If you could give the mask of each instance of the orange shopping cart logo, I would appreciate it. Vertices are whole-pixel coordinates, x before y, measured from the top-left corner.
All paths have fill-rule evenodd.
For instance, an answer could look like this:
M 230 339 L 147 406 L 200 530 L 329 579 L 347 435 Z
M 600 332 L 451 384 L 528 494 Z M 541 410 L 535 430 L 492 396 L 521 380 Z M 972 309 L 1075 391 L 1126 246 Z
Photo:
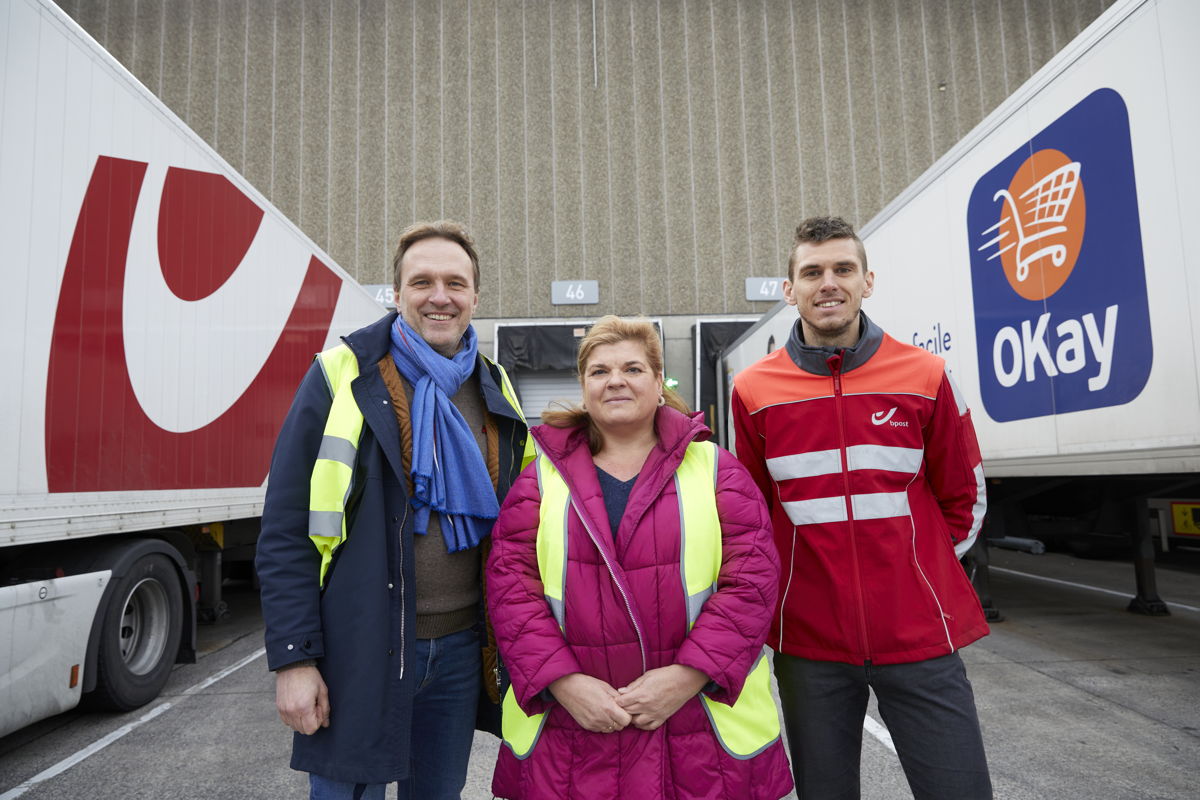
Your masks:
M 1117 91 L 1099 88 L 1022 141 L 1013 136 L 1013 150 L 978 178 L 969 197 L 966 214 L 979 384 L 984 407 L 991 419 L 1002 422 L 1109 407 L 1129 402 L 1143 390 L 1150 373 L 1153 351 L 1128 109 Z M 1011 132 L 1025 132 L 1016 120 Z
M 1016 171 L 1009 186 L 996 191 L 992 199 L 1000 202 L 1000 220 L 981 234 L 992 237 L 977 249 L 991 261 L 998 259 L 1007 280 L 1017 294 L 1028 300 L 1042 300 L 1054 294 L 1065 284 L 1076 264 L 1083 240 L 1086 220 L 1086 199 L 1081 176 L 1082 165 L 1056 149 L 1042 149 L 1030 156 Z

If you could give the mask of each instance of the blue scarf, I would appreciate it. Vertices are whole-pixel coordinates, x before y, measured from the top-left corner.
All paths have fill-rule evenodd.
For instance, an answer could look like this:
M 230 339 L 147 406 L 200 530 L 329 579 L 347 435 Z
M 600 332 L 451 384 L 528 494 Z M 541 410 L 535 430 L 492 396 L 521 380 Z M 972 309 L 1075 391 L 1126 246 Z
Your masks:
M 439 512 L 443 537 L 449 553 L 477 546 L 490 532 L 499 510 L 494 488 L 473 432 L 451 400 L 462 384 L 474 371 L 477 359 L 477 336 L 472 326 L 467 327 L 460 349 L 451 360 L 437 352 L 398 315 L 391 330 L 391 353 L 400 374 L 414 389 L 411 410 L 413 441 L 411 464 L 416 533 L 427 534 L 430 511 Z M 447 476 L 454 482 L 448 486 Z

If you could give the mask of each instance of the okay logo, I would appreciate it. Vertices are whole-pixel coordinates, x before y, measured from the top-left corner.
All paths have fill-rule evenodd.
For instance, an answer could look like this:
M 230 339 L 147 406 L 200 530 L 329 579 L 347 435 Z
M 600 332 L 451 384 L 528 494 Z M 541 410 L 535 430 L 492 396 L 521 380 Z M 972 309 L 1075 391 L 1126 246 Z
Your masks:
M 1088 96 L 990 170 L 976 183 L 969 202 L 967 216 L 981 394 L 987 413 L 1000 422 L 1119 405 L 1134 399 L 1145 386 L 1153 357 L 1128 115 L 1123 99 L 1112 89 L 1101 89 Z

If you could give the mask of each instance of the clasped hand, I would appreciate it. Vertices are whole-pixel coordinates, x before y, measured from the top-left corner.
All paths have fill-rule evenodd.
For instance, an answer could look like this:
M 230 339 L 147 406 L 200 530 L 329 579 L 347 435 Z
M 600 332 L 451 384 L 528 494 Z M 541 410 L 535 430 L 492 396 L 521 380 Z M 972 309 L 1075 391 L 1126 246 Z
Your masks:
M 581 673 L 573 673 L 557 680 L 549 687 L 556 700 L 561 703 L 581 727 L 592 732 L 604 733 L 620 730 L 631 724 L 641 730 L 656 730 L 689 699 L 697 694 L 709 680 L 705 674 L 693 668 L 677 664 L 650 670 L 625 687 L 616 690 L 604 681 Z

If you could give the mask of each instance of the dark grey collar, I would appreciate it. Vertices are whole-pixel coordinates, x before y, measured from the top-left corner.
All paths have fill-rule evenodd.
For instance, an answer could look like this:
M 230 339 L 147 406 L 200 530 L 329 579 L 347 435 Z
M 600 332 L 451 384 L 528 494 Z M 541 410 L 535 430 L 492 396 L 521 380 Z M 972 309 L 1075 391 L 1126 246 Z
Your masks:
M 796 320 L 786 345 L 787 352 L 793 361 L 800 369 L 813 374 L 828 376 L 832 374 L 828 362 L 830 357 L 840 354 L 842 358 L 841 373 L 848 372 L 866 363 L 877 351 L 882 341 L 883 333 L 882 329 L 870 320 L 865 313 L 860 311 L 860 336 L 856 344 L 849 348 L 840 348 L 828 346 L 812 346 L 804 343 L 801 319 Z

